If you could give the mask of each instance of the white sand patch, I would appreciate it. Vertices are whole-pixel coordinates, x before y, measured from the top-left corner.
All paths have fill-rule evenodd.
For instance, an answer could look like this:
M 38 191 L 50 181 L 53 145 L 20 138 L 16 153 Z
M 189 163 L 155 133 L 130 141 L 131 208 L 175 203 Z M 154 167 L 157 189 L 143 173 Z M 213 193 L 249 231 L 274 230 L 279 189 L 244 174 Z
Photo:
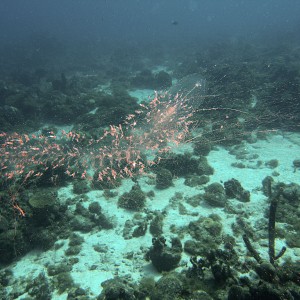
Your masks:
M 138 99 L 138 103 L 145 102 L 151 102 L 155 96 L 155 92 L 151 89 L 137 89 L 135 90 L 129 91 L 129 94 L 130 96 Z

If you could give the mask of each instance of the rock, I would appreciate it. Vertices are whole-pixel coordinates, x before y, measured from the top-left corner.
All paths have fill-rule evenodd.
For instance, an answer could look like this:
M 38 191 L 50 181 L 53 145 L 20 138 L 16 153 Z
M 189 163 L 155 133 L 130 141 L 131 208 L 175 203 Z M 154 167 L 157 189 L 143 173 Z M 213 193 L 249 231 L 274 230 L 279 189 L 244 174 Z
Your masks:
M 159 189 L 165 189 L 169 187 L 173 186 L 173 182 L 172 181 L 173 177 L 172 172 L 164 168 L 161 168 L 156 171 L 156 188 Z
M 239 181 L 233 178 L 233 179 L 230 180 L 225 182 L 224 184 L 226 195 L 229 198 L 236 198 L 236 199 L 241 201 L 242 202 L 249 202 L 250 200 L 250 192 L 244 189 Z
M 146 256 L 152 263 L 155 268 L 160 272 L 165 271 L 169 271 L 175 269 L 178 265 L 181 259 L 182 247 L 179 239 L 172 239 L 172 246 L 170 247 L 166 245 L 166 240 L 162 236 L 158 238 L 153 238 L 152 245 Z
M 223 187 L 220 183 L 212 183 L 207 187 L 205 188 L 205 192 L 203 196 L 204 200 L 210 205 L 214 207 L 225 207 L 225 206 L 227 199 L 225 191 Z

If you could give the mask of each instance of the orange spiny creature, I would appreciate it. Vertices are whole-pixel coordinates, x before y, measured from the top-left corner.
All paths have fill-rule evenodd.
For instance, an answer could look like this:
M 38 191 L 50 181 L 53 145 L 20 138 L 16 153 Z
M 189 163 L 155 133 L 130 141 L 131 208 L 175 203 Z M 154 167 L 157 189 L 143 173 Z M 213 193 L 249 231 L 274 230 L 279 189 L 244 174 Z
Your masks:
M 113 169 L 111 169 L 111 174 L 114 179 L 118 178 L 117 177 L 117 172 Z
M 147 172 L 147 167 L 159 163 L 159 158 L 154 161 L 150 157 L 158 156 L 172 150 L 174 146 L 184 142 L 189 132 L 192 123 L 189 119 L 194 114 L 180 95 L 176 95 L 174 99 L 170 100 L 163 95 L 161 96 L 156 93 L 154 98 L 147 104 L 140 104 L 139 109 L 128 115 L 122 125 L 111 125 L 100 135 L 94 138 L 84 139 L 84 135 L 73 131 L 57 133 L 51 132 L 44 136 L 40 134 L 12 134 L 0 133 L 2 142 L 0 148 L 0 157 L 1 175 L 3 179 L 12 182 L 21 178 L 24 184 L 28 183 L 29 179 L 39 179 L 50 167 L 53 172 L 53 183 L 60 179 L 57 174 L 61 171 L 71 179 L 75 178 L 88 179 L 88 174 L 94 174 L 99 181 L 143 175 Z M 16 210 L 23 215 L 20 207 L 14 202 Z
M 13 206 L 14 210 L 15 209 L 19 212 L 20 216 L 25 217 L 26 216 L 25 212 L 18 204 L 14 203 Z
M 85 179 L 86 177 L 86 173 L 87 175 L 86 169 L 81 175 L 81 179 Z

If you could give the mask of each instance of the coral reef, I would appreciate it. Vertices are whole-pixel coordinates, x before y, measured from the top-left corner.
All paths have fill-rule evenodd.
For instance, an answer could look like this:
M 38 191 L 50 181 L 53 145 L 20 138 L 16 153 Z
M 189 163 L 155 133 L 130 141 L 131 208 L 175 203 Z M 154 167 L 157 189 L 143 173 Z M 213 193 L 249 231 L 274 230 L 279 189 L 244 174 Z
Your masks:
M 126 209 L 135 211 L 139 211 L 143 209 L 145 205 L 146 197 L 145 193 L 143 192 L 138 184 L 137 184 L 132 187 L 131 192 L 125 193 L 121 196 L 120 197 L 118 201 L 118 206 Z

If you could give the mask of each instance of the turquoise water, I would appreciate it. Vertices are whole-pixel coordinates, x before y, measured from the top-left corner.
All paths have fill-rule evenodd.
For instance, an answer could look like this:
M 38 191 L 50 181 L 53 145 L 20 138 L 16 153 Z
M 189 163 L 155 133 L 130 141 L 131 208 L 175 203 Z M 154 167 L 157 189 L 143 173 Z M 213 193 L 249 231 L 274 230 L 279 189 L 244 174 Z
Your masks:
M 295 1 L 269 1 L 245 3 L 241 1 L 225 1 L 220 4 L 204 1 L 132 1 L 42 2 L 30 1 L 26 3 L 0 3 L 3 18 L 1 22 L 0 136 L 0 299 L 283 299 L 299 299 L 299 200 L 300 144 L 299 123 L 299 48 L 298 27 L 299 4 Z

